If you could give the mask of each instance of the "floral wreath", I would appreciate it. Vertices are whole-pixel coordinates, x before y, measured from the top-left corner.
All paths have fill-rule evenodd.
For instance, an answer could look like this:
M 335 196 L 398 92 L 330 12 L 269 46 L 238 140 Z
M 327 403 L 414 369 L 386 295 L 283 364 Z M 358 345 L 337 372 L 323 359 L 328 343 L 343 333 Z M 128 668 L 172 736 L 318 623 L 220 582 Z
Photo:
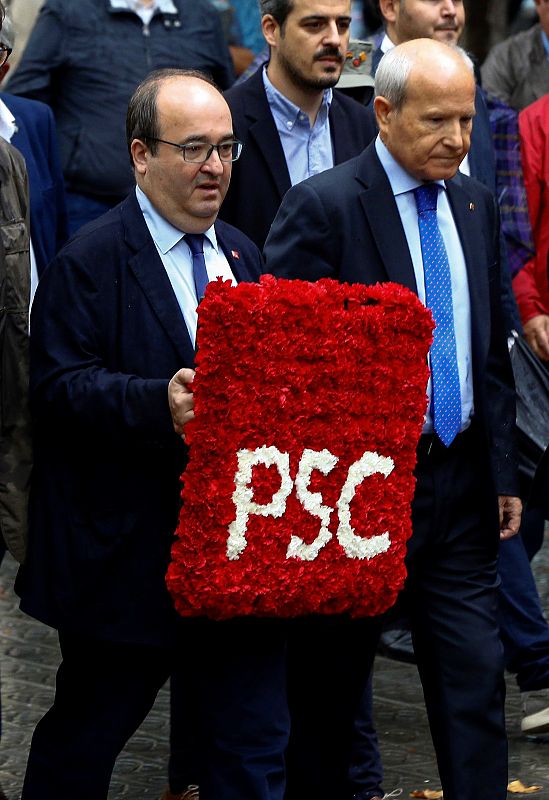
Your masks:
M 398 284 L 349 285 L 326 279 L 313 283 L 262 277 L 260 284 L 242 283 L 235 287 L 221 280 L 209 284 L 199 315 L 197 368 L 194 383 L 195 417 L 185 430 L 190 449 L 182 490 L 183 503 L 166 583 L 182 616 L 206 615 L 218 619 L 244 615 L 291 617 L 309 613 L 329 614 L 347 612 L 354 616 L 377 615 L 392 605 L 404 582 L 406 541 L 411 533 L 410 506 L 414 489 L 415 450 L 426 410 L 427 356 L 433 329 L 432 317 L 413 293 Z

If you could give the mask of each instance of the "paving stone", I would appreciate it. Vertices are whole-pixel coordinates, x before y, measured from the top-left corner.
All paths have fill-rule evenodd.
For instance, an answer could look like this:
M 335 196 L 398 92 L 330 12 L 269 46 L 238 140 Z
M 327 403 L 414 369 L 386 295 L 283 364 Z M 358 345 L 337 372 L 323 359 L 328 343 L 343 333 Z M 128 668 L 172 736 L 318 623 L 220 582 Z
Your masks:
M 56 670 L 59 662 L 59 650 L 55 632 L 19 612 L 12 588 L 16 570 L 14 562 L 7 556 L 0 569 L 0 660 L 2 675 L 3 736 L 0 748 L 0 782 L 9 800 L 18 800 L 31 736 L 36 723 L 51 704 Z M 404 799 L 412 790 L 441 788 L 425 713 L 420 683 L 414 666 L 377 658 L 374 681 L 376 721 L 385 770 L 385 792 L 402 787 Z M 157 800 L 165 786 L 168 755 L 169 713 L 168 690 L 163 688 L 150 714 L 119 758 L 113 776 L 109 800 Z M 520 697 L 513 678 L 509 675 L 507 709 L 510 756 L 510 777 L 520 779 L 526 784 L 541 784 L 545 788 L 530 797 L 549 800 L 549 736 L 526 739 L 520 735 Z M 535 562 L 535 572 L 545 612 L 549 611 L 549 540 Z M 489 786 L 485 797 L 490 800 Z

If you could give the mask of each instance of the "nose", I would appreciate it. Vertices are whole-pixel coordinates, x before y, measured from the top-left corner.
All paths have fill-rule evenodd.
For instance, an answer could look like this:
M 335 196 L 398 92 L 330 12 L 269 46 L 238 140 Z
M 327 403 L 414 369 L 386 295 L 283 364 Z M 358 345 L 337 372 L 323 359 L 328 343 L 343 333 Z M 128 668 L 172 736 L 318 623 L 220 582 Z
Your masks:
M 466 145 L 466 134 L 460 120 L 453 121 L 449 121 L 446 128 L 444 139 L 446 145 L 457 151 L 465 149 Z
M 342 37 L 336 20 L 330 20 L 326 29 L 325 34 L 323 38 L 323 44 L 331 46 L 340 47 Z
M 216 148 L 214 148 L 208 159 L 202 163 L 201 167 L 201 171 L 204 171 L 214 175 L 220 175 L 223 173 L 224 165 L 219 156 L 219 154 Z
M 443 16 L 448 16 L 455 17 L 457 14 L 456 3 L 452 0 L 443 0 L 442 10 Z

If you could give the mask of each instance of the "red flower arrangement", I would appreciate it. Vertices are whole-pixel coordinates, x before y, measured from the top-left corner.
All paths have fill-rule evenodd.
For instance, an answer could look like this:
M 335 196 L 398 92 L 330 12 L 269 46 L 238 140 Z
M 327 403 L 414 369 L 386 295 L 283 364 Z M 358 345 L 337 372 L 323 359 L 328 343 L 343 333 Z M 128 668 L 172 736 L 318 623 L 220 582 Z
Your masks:
M 315 283 L 281 280 L 265 275 L 259 284 L 211 282 L 200 308 L 197 367 L 194 383 L 195 418 L 185 431 L 191 452 L 182 490 L 183 505 L 166 581 L 178 611 L 185 616 L 205 615 L 219 619 L 242 615 L 291 617 L 314 612 L 326 614 L 348 612 L 354 616 L 379 614 L 392 605 L 405 580 L 404 551 L 411 532 L 410 505 L 414 489 L 415 449 L 426 409 L 427 357 L 433 326 L 431 315 L 412 292 L 396 284 L 348 285 L 325 279 Z

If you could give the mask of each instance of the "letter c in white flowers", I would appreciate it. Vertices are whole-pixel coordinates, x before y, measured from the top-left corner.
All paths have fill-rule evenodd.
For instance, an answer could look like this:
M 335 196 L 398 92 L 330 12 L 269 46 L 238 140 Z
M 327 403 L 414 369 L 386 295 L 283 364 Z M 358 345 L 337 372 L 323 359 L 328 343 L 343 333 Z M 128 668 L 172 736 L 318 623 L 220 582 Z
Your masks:
M 249 517 L 255 515 L 279 518 L 286 512 L 287 499 L 293 490 L 293 482 L 290 475 L 289 454 L 281 452 L 274 446 L 265 446 L 252 450 L 244 449 L 237 452 L 238 467 L 235 476 L 235 488 L 233 499 L 236 510 L 236 518 L 228 527 L 227 556 L 228 560 L 238 560 L 247 546 L 246 533 Z M 348 558 L 370 559 L 388 550 L 391 543 L 389 532 L 370 537 L 357 536 L 351 525 L 350 505 L 358 486 L 369 476 L 381 473 L 386 479 L 395 467 L 392 459 L 367 450 L 360 459 L 351 465 L 337 504 L 339 519 L 337 538 Z M 312 471 L 317 470 L 327 476 L 340 459 L 327 450 L 317 451 L 305 449 L 300 460 L 295 483 L 297 497 L 305 510 L 320 519 L 321 524 L 317 538 L 308 544 L 296 535 L 292 535 L 287 551 L 287 558 L 295 558 L 306 561 L 313 561 L 332 537 L 328 527 L 333 509 L 322 503 L 322 494 L 309 492 Z M 251 486 L 253 467 L 260 464 L 277 467 L 281 480 L 280 486 L 269 503 L 263 505 L 255 503 Z

